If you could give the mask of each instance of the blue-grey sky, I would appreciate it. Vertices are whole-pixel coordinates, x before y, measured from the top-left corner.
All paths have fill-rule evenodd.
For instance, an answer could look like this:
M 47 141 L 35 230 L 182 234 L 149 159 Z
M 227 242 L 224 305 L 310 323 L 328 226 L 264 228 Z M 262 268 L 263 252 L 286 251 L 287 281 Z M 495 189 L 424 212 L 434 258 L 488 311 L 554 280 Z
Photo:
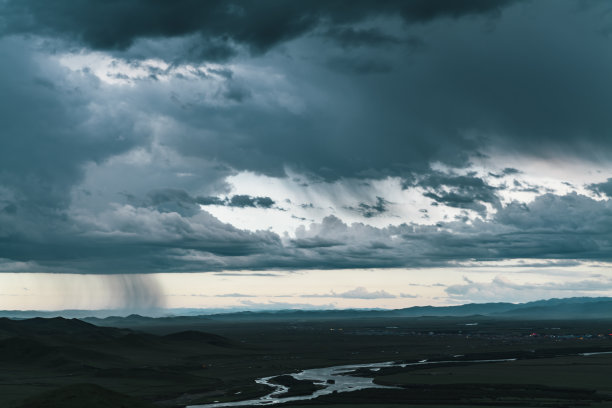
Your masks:
M 327 271 L 367 269 L 396 269 L 412 275 L 477 263 L 540 262 L 571 266 L 574 277 L 589 277 L 594 263 L 606 270 L 612 254 L 612 80 L 612 5 L 605 1 L 572 0 L 526 1 L 453 0 L 363 1 L 160 1 L 0 0 L 0 271 L 30 273 L 123 274 L 253 271 Z M 334 294 L 389 294 L 388 290 L 357 285 L 329 290 Z M 456 294 L 471 279 L 454 284 Z

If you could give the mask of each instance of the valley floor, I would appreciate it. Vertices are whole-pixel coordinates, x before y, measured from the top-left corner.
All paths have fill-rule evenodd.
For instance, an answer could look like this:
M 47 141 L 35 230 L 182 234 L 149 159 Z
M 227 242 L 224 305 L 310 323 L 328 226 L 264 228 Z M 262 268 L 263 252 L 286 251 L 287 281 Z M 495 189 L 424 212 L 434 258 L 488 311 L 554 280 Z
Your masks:
M 290 407 L 327 406 L 391 407 L 402 406 L 450 407 L 459 406 L 612 407 L 612 354 L 577 355 L 581 353 L 612 351 L 612 321 L 601 320 L 561 321 L 532 321 L 478 317 L 429 318 L 323 319 L 266 319 L 255 321 L 247 319 L 211 318 L 140 319 L 133 317 L 98 323 L 122 327 L 102 327 L 76 320 L 59 319 L 0 320 L 0 407 L 53 407 L 54 389 L 73 393 L 77 384 L 93 384 L 109 391 L 132 397 L 134 406 L 178 407 L 222 401 L 245 400 L 269 393 L 270 389 L 253 381 L 258 378 L 296 372 L 302 369 L 371 362 L 461 359 L 519 358 L 512 362 L 483 364 L 467 363 L 421 367 L 390 368 L 358 374 L 373 377 L 376 384 L 393 385 L 399 389 L 376 389 L 328 395 L 315 400 L 285 405 Z

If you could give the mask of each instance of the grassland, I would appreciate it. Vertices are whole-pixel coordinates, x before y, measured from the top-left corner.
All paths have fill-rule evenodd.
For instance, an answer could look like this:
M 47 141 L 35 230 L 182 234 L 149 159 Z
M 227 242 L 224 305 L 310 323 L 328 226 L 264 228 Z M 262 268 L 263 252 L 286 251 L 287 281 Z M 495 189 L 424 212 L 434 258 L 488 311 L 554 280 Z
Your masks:
M 12 320 L 0 319 L 0 407 L 36 407 L 36 395 L 76 384 L 92 384 L 133 398 L 139 403 L 178 408 L 190 404 L 248 399 L 269 392 L 266 387 L 253 383 L 255 378 L 291 373 L 301 369 L 367 362 L 494 358 L 520 358 L 515 362 L 487 364 L 458 364 L 383 370 L 371 374 L 377 383 L 398 386 L 398 390 L 366 390 L 327 396 L 316 400 L 286 406 L 359 406 L 363 408 L 393 406 L 541 406 L 562 407 L 585 406 L 612 406 L 612 355 L 576 356 L 577 352 L 612 351 L 612 320 L 542 321 L 477 317 L 429 318 L 288 319 L 260 320 L 219 318 L 157 319 L 144 320 L 135 317 L 115 321 L 121 328 L 99 327 L 77 320 L 55 319 Z

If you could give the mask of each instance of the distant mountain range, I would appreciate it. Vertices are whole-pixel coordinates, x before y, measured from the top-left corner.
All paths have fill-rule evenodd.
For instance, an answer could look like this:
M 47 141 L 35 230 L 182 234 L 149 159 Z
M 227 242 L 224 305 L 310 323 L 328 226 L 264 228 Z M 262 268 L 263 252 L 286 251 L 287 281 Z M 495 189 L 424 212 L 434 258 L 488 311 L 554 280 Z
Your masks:
M 571 319 L 580 318 L 587 319 L 612 318 L 612 297 L 575 297 L 571 298 L 541 300 L 524 303 L 474 303 L 455 306 L 421 306 L 390 310 L 352 309 L 330 310 L 288 310 L 266 311 L 225 311 L 217 309 L 173 309 L 152 311 L 152 315 L 179 323 L 184 323 L 191 319 L 262 319 L 266 320 L 273 319 L 302 318 L 322 319 L 376 317 L 408 317 L 443 316 L 456 317 L 477 315 L 504 318 L 539 319 Z M 145 324 L 153 318 L 134 314 L 127 316 L 116 310 L 63 310 L 59 311 L 0 311 L 0 317 L 23 319 L 35 317 L 54 317 L 79 318 L 95 324 L 108 326 L 126 319 L 136 323 Z

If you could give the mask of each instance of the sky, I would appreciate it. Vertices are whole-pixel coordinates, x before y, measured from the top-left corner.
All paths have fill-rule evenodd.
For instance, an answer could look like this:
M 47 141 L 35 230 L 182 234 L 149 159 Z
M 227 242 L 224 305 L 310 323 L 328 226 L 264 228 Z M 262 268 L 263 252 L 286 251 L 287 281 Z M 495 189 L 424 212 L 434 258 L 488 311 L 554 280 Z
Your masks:
M 603 0 L 500 0 L 259 1 L 63 0 L 0 0 L 0 255 L 0 309 L 126 308 L 391 308 L 496 301 L 520 302 L 553 297 L 612 295 L 612 83 L 612 4 Z

